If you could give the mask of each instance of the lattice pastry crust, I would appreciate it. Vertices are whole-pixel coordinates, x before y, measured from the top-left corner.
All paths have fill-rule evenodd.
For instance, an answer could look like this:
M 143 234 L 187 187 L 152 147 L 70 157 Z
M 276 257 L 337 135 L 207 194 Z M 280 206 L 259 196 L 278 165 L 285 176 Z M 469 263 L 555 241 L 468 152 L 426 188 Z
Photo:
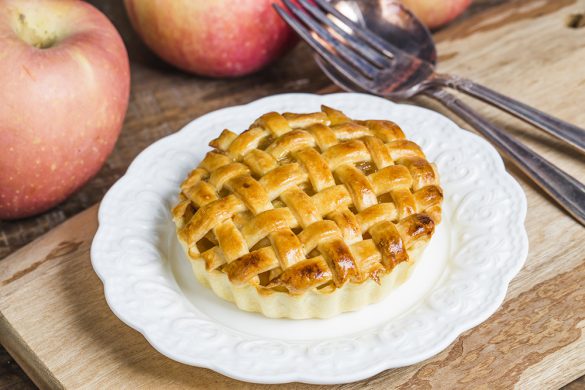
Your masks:
M 260 312 L 269 317 L 323 318 L 359 308 L 379 300 L 408 277 L 410 267 L 423 251 L 441 218 L 442 191 L 435 166 L 427 161 L 419 146 L 407 140 L 397 124 L 382 120 L 353 121 L 338 110 L 323 106 L 321 112 L 306 114 L 268 112 L 255 121 L 250 128 L 239 135 L 227 130 L 209 144 L 214 148 L 182 183 L 178 203 L 172 210 L 179 240 L 185 249 L 197 278 L 222 298 L 234 302 L 243 310 Z

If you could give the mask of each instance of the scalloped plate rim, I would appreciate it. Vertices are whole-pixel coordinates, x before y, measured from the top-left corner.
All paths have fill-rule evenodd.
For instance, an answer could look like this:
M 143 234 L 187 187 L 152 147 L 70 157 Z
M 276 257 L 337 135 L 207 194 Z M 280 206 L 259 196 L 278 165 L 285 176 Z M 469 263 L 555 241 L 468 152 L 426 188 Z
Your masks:
M 90 249 L 90 255 L 93 268 L 104 285 L 104 295 L 109 308 L 122 322 L 141 333 L 153 348 L 162 354 L 174 360 L 185 364 L 209 369 L 234 379 L 256 383 L 271 384 L 297 382 L 313 384 L 336 384 L 354 382 L 368 378 L 388 369 L 402 367 L 418 363 L 439 353 L 446 348 L 464 332 L 482 323 L 495 313 L 504 300 L 510 283 L 524 265 L 528 252 L 528 239 L 524 224 L 527 206 L 525 194 L 516 180 L 506 171 L 503 161 L 495 149 L 484 139 L 468 131 L 462 129 L 448 118 L 432 110 L 415 105 L 394 103 L 365 93 L 342 93 L 319 95 L 307 93 L 288 93 L 269 96 L 244 104 L 227 107 L 212 111 L 192 120 L 176 132 L 160 139 L 147 147 L 135 157 L 125 173 L 110 189 L 103 198 L 99 206 L 98 217 L 99 225 Z M 147 331 L 137 321 L 130 318 L 124 313 L 118 311 L 114 304 L 108 286 L 108 281 L 94 261 L 98 256 L 96 243 L 105 229 L 103 223 L 106 206 L 118 187 L 122 187 L 125 182 L 141 163 L 147 160 L 149 155 L 189 131 L 196 123 L 235 109 L 240 109 L 275 99 L 301 98 L 305 96 L 324 98 L 331 97 L 347 97 L 351 95 L 358 98 L 383 100 L 399 109 L 404 108 L 417 110 L 441 120 L 449 122 L 463 134 L 486 146 L 485 150 L 494 155 L 498 170 L 502 177 L 518 196 L 521 205 L 516 223 L 521 243 L 521 251 L 518 255 L 519 260 L 510 267 L 505 275 L 505 282 L 500 287 L 497 298 L 479 314 L 467 320 L 453 325 L 442 342 L 436 344 L 435 347 L 398 362 L 383 360 L 359 372 L 322 378 L 308 377 L 296 372 L 268 377 L 243 375 L 210 362 L 206 358 L 186 360 L 171 351 L 162 348 L 149 336 Z

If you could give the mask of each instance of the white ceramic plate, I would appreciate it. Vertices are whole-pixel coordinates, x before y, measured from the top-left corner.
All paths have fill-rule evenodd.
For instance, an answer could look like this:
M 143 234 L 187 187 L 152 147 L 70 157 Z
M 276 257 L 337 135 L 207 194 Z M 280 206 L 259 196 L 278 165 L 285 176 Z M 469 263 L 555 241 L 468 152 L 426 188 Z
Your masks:
M 341 93 L 331 95 L 287 94 L 268 97 L 246 105 L 221 109 L 194 120 L 179 132 L 156 142 L 141 153 L 103 199 L 99 212 L 99 227 L 91 248 L 92 265 L 104 284 L 107 303 L 120 319 L 143 334 L 156 349 L 170 358 L 190 365 L 206 367 L 236 379 L 261 383 L 303 382 L 325 384 L 351 382 L 372 376 L 386 369 L 417 363 L 442 351 L 460 334 L 488 318 L 503 301 L 508 284 L 524 263 L 528 246 L 524 223 L 527 202 L 520 186 L 505 171 L 501 158 L 486 141 L 460 128 L 442 115 L 416 106 L 395 104 L 383 99 L 363 94 Z M 269 319 L 260 315 L 241 311 L 197 283 L 176 239 L 169 210 L 176 201 L 179 184 L 210 148 L 206 145 L 226 127 L 240 133 L 256 118 L 267 111 L 317 112 L 321 104 L 333 106 L 358 119 L 389 119 L 398 123 L 409 138 L 420 144 L 430 160 L 437 163 L 445 193 L 443 221 L 410 279 L 382 302 L 359 311 L 324 320 L 301 320 Z

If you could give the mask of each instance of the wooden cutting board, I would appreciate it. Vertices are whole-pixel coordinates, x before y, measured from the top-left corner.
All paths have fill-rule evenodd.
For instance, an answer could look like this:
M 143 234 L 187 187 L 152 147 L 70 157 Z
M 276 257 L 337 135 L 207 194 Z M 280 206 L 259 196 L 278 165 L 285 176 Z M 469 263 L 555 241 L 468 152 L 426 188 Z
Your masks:
M 101 283 L 91 268 L 89 250 L 97 225 L 97 205 L 73 218 L 0 263 L 0 341 L 39 386 L 49 388 L 117 388 L 121 387 L 176 388 L 255 388 L 264 386 L 239 382 L 210 371 L 177 363 L 157 353 L 139 333 L 126 326 L 114 316 L 105 302 Z M 518 386 L 522 388 L 557 388 L 585 374 L 585 229 L 567 216 L 511 165 L 509 171 L 519 180 L 528 198 L 527 228 L 530 244 L 528 262 L 511 284 L 505 303 L 490 319 L 459 337 L 450 347 L 433 358 L 413 366 L 386 371 L 370 379 L 342 386 L 346 388 L 486 388 Z M 441 69 L 469 77 L 574 123 L 585 126 L 585 29 L 566 28 L 565 21 L 569 14 L 585 13 L 585 0 L 526 1 L 512 2 L 452 26 L 438 35 Z M 479 104 L 473 104 L 495 122 L 579 179 L 585 182 L 585 162 L 583 156 L 533 129 L 503 114 Z M 290 384 L 291 388 L 311 387 L 303 384 Z

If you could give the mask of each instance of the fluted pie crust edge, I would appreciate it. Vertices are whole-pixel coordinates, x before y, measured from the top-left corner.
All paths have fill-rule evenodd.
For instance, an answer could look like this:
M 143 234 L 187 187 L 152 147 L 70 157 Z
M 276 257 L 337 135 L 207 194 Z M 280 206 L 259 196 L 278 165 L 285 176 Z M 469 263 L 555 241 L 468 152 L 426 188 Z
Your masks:
M 292 295 L 281 292 L 268 292 L 251 285 L 237 286 L 229 281 L 227 274 L 217 271 L 206 271 L 204 261 L 190 259 L 191 266 L 197 279 L 201 284 L 210 289 L 218 296 L 227 301 L 235 303 L 238 308 L 245 311 L 262 313 L 265 317 L 276 318 L 305 319 L 316 318 L 323 319 L 333 317 L 345 312 L 355 311 L 381 300 L 407 280 L 423 248 L 416 253 L 411 253 L 412 262 L 404 262 L 399 264 L 389 273 L 380 278 L 379 284 L 370 279 L 358 284 L 348 283 L 339 288 L 325 292 L 318 291 L 310 291 L 301 295 Z
M 262 116 L 244 133 L 237 135 L 227 130 L 209 144 L 214 148 L 181 185 L 180 201 L 173 210 L 178 236 L 198 280 L 222 298 L 233 302 L 242 310 L 259 312 L 269 317 L 306 318 L 327 318 L 343 312 L 356 310 L 381 299 L 407 279 L 414 264 L 421 255 L 441 218 L 442 193 L 436 168 L 428 162 L 417 144 L 406 140 L 399 126 L 386 120 L 353 121 L 339 111 L 323 106 L 322 112 L 309 114 L 269 113 Z

